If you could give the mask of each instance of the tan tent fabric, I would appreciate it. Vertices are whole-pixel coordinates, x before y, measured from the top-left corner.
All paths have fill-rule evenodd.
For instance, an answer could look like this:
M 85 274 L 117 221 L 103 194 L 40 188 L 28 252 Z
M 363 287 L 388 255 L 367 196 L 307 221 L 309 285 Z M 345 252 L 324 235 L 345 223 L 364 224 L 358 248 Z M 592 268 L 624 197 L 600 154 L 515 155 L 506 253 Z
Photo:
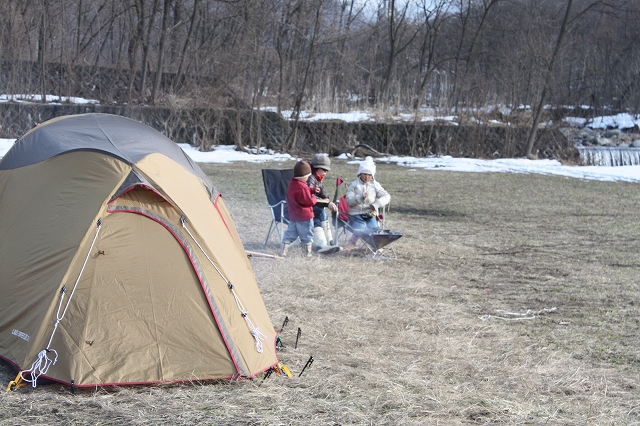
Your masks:
M 129 167 L 116 159 L 91 152 L 74 152 L 64 156 L 54 157 L 41 163 L 11 171 L 0 171 L 0 355 L 21 366 L 34 361 L 25 359 L 34 339 L 45 321 L 51 327 L 53 322 L 44 319 L 48 309 L 53 309 L 53 299 L 60 290 L 60 284 L 68 273 L 70 263 L 76 255 L 78 247 L 90 227 L 96 215 L 101 209 L 113 188 L 127 175 Z M 31 337 L 29 342 L 12 335 L 14 329 Z
M 44 376 L 54 380 L 84 386 L 145 383 L 255 376 L 276 364 L 275 334 L 238 233 L 221 198 L 211 192 L 213 185 L 201 183 L 203 174 L 194 163 L 173 160 L 174 150 L 162 144 L 173 143 L 159 134 L 150 141 L 148 127 L 136 134 L 140 124 L 118 117 L 89 114 L 55 119 L 55 136 L 48 135 L 46 123 L 29 132 L 29 142 L 25 148 L 20 140 L 5 157 L 12 159 L 9 166 L 0 161 L 0 356 L 22 370 L 28 370 L 52 337 L 50 346 L 59 356 Z M 32 160 L 28 151 L 53 138 L 57 145 L 52 156 L 35 153 Z M 126 140 L 115 140 L 108 126 L 130 127 Z M 90 134 L 94 138 L 104 134 L 107 142 L 72 139 Z M 249 325 L 259 331 L 262 340 L 256 342 Z M 68 127 L 71 140 L 59 139 Z M 244 307 L 248 323 L 237 303 Z M 82 131 L 71 131 L 78 125 Z

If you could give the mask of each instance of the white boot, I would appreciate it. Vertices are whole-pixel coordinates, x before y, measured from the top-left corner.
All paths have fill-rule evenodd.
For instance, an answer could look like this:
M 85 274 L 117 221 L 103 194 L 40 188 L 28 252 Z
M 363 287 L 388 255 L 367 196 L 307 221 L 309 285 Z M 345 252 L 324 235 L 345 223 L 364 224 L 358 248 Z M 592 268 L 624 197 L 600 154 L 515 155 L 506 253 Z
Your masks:
M 285 243 L 283 246 L 283 248 L 281 254 L 282 257 L 286 257 L 289 249 L 290 245 L 289 243 Z
M 320 250 L 327 247 L 327 242 L 325 238 L 325 233 L 322 227 L 314 227 L 313 230 L 313 246 L 314 244 L 316 250 Z
M 325 235 L 326 244 L 330 246 L 336 245 L 335 244 L 333 240 L 331 228 L 329 222 L 330 221 L 323 221 L 321 224 L 323 230 Z
M 343 249 L 337 245 L 336 246 L 332 240 L 332 234 L 330 225 L 328 221 L 322 221 L 322 228 L 325 238 L 327 245 L 317 252 L 324 254 L 329 254 L 337 252 Z

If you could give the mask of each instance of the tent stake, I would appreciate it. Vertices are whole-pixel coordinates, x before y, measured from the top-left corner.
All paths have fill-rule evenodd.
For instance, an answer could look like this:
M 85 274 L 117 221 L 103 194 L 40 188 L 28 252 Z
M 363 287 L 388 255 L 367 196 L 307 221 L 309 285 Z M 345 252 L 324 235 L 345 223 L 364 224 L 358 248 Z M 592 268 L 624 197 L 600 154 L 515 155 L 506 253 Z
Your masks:
M 297 349 L 298 341 L 301 335 L 301 328 L 298 328 L 294 349 Z
M 288 316 L 286 316 L 282 325 L 279 331 L 279 333 L 281 333 L 286 325 L 288 324 L 289 320 Z
M 303 373 L 307 367 L 310 367 L 314 360 L 313 356 L 310 356 L 310 357 L 300 373 L 298 377 L 300 377 Z
M 271 377 L 270 376 L 273 372 L 273 367 L 272 367 L 268 369 L 265 374 L 262 381 L 261 381 L 259 386 L 261 386 L 267 378 Z

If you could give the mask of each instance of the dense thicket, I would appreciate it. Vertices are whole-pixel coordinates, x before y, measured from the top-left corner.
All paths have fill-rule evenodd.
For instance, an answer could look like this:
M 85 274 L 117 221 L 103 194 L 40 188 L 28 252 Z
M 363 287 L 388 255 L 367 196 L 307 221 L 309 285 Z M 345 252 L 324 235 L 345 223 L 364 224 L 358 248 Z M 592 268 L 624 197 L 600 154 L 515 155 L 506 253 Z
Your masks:
M 0 3 L 0 59 L 0 92 L 11 94 L 31 93 L 89 97 L 104 102 L 148 103 L 169 106 L 255 107 L 269 105 L 298 114 L 300 110 L 337 111 L 367 107 L 385 111 L 431 108 L 471 117 L 501 104 L 500 114 L 513 114 L 521 106 L 531 106 L 534 111 L 541 99 L 554 106 L 586 107 L 584 114 L 599 114 L 605 109 L 638 113 L 640 107 L 640 42 L 640 2 L 632 0 L 179 0 L 14 0 Z

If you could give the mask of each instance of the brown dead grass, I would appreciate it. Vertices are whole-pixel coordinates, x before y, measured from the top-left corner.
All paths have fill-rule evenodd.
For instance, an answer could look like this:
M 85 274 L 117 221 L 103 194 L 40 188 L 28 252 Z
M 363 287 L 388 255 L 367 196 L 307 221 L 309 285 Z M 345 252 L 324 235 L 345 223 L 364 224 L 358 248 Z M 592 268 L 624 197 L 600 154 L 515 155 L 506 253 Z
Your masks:
M 597 182 L 534 175 L 457 173 L 406 169 L 391 165 L 379 165 L 377 177 L 393 196 L 389 226 L 406 234 L 396 245 L 398 261 L 373 261 L 358 254 L 305 258 L 297 246 L 289 258 L 277 260 L 255 259 L 251 261 L 274 326 L 279 329 L 286 315 L 290 320 L 282 335 L 285 345 L 279 359 L 295 373 L 292 379 L 274 375 L 265 380 L 88 390 L 74 396 L 57 384 L 0 395 L 0 425 L 47 424 L 250 424 L 254 425 L 401 424 L 493 424 L 628 425 L 640 423 L 640 362 L 638 292 L 640 213 L 638 206 L 640 188 L 637 184 Z M 288 167 L 293 163 L 257 165 L 240 163 L 231 165 L 201 165 L 222 192 L 248 250 L 278 253 L 274 238 L 265 249 L 262 245 L 268 226 L 268 213 L 260 175 L 261 167 Z M 530 320 L 480 319 L 503 310 L 520 313 L 557 307 Z M 328 182 L 336 176 L 351 179 L 357 167 L 336 160 Z M 0 378 L 4 386 L 14 373 L 3 365 Z M 311 354 L 315 360 L 300 378 L 296 377 Z M 298 347 L 294 350 L 297 328 L 302 329 Z

